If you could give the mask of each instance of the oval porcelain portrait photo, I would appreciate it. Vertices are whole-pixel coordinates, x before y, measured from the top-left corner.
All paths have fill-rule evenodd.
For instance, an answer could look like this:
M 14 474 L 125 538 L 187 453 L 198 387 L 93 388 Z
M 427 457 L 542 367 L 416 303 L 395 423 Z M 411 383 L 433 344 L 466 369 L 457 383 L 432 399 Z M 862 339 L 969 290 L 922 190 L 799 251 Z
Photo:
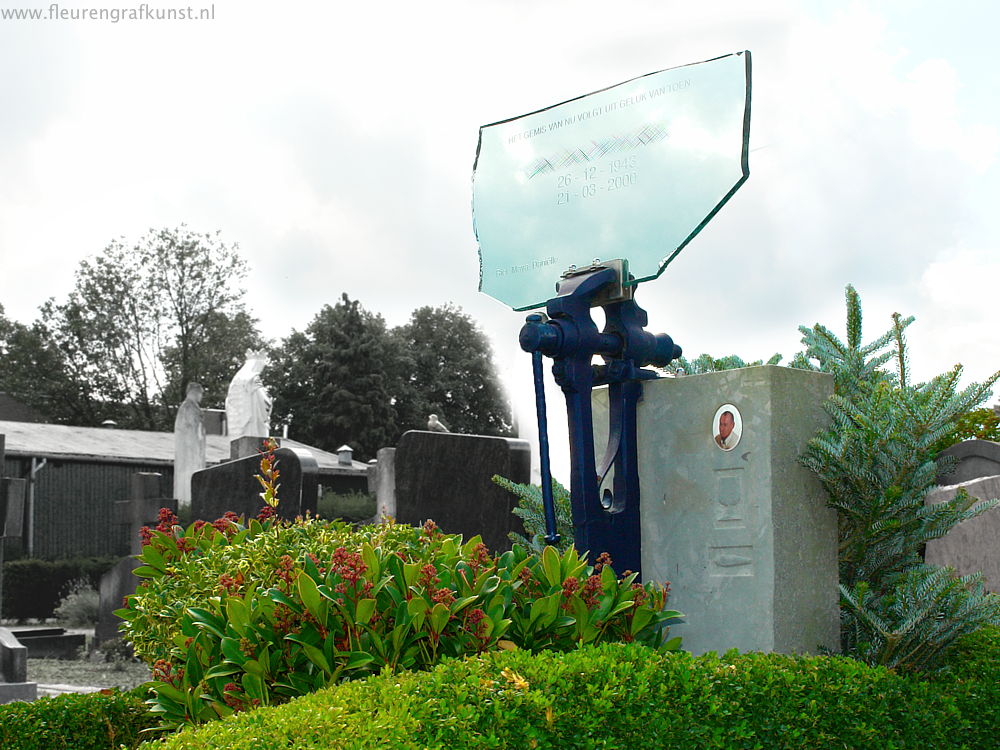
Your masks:
M 742 417 L 739 411 L 734 405 L 727 403 L 717 408 L 712 421 L 712 435 L 717 446 L 724 451 L 730 451 L 739 444 L 742 434 Z

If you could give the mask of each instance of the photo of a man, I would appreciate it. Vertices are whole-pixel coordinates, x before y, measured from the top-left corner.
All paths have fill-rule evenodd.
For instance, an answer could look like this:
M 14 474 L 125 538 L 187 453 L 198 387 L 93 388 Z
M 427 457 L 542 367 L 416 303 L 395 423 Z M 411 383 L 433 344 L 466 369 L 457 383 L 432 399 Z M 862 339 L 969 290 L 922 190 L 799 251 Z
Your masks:
M 724 404 L 717 411 L 713 419 L 713 426 L 715 434 L 714 440 L 719 448 L 725 451 L 730 451 L 739 443 L 742 433 L 742 418 L 737 408 L 730 404 Z

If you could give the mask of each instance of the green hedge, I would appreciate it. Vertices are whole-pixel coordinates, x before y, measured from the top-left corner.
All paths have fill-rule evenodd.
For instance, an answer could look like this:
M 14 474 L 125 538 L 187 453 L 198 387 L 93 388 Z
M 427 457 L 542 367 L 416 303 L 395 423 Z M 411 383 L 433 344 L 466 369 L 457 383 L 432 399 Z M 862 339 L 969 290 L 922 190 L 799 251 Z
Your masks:
M 55 697 L 43 697 L 31 703 L 17 702 L 0 706 L 0 747 L 4 750 L 117 750 L 121 746 L 131 749 L 137 747 L 149 734 L 140 735 L 141 731 L 156 724 L 155 718 L 147 712 L 143 700 L 143 692 L 138 690 L 126 693 L 115 691 L 86 694 L 67 694 Z
M 81 557 L 56 560 L 46 560 L 30 558 L 5 562 L 3 568 L 3 617 L 8 619 L 49 618 L 54 616 L 54 611 L 67 591 L 69 582 L 79 579 L 85 579 L 95 588 L 99 587 L 101 576 L 118 562 L 118 557 Z
M 944 692 L 953 697 L 962 714 L 970 720 L 970 724 L 960 737 L 968 748 L 994 748 L 1000 745 L 1000 644 L 1000 627 L 984 627 L 972 635 L 964 637 L 949 655 L 946 669 L 930 678 Z
M 545 652 L 533 655 L 524 651 L 489 653 L 466 660 L 450 660 L 425 673 L 385 674 L 317 692 L 279 707 L 262 708 L 168 736 L 158 750 L 229 748 L 328 750 L 335 748 L 733 748 L 990 748 L 995 747 L 997 707 L 1000 703 L 1000 684 L 996 679 L 1000 640 L 993 632 L 985 656 L 975 644 L 973 663 L 931 680 L 921 680 L 839 657 L 793 657 L 775 654 L 690 655 L 682 653 L 658 653 L 635 645 L 607 644 L 566 653 Z

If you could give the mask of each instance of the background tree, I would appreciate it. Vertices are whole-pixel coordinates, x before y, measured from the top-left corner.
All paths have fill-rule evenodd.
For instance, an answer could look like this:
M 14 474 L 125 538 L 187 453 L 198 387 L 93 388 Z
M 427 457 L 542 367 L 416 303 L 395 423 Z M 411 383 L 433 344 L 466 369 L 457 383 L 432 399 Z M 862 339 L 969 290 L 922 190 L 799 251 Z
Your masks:
M 0 390 L 8 393 L 27 405 L 33 407 L 52 421 L 69 424 L 95 424 L 104 419 L 102 405 L 89 397 L 89 390 L 86 385 L 72 377 L 65 357 L 39 322 L 29 327 L 6 318 L 0 305 Z
M 274 398 L 272 424 L 290 423 L 289 437 L 332 452 L 345 442 L 353 447 L 358 461 L 373 457 L 379 448 L 392 444 L 395 433 L 395 415 L 391 390 L 393 349 L 383 318 L 362 308 L 359 302 L 344 294 L 335 306 L 324 306 L 303 333 L 293 331 L 272 354 L 271 364 L 264 373 L 264 379 Z
M 414 311 L 408 323 L 392 330 L 391 335 L 397 347 L 396 372 L 397 393 L 395 402 L 400 433 L 408 429 L 426 429 L 428 415 L 435 412 L 453 432 L 506 436 L 512 434 L 512 410 L 501 385 L 494 365 L 492 349 L 486 336 L 471 318 L 460 309 L 448 304 L 440 307 L 423 307 Z
M 120 420 L 129 427 L 150 429 L 171 427 L 174 410 L 191 380 L 218 380 L 221 367 L 231 372 L 247 347 L 260 344 L 260 337 L 242 302 L 246 266 L 234 246 L 225 245 L 217 234 L 197 234 L 184 227 L 152 231 L 131 247 L 115 239 L 95 259 L 82 261 L 76 273 L 74 289 L 62 305 L 50 299 L 42 308 L 41 324 L 47 340 L 63 354 L 66 377 L 87 390 L 87 402 L 126 406 Z M 214 385 L 205 404 L 219 403 L 218 386 Z
M 511 411 L 496 375 L 488 339 L 468 316 L 453 306 L 419 308 L 406 325 L 388 331 L 382 316 L 369 312 L 345 294 L 335 306 L 325 306 L 303 332 L 292 332 L 272 354 L 272 363 L 263 376 L 275 399 L 272 421 L 290 423 L 289 437 L 332 451 L 347 442 L 360 460 L 371 458 L 379 448 L 394 445 L 405 430 L 426 428 L 428 415 L 436 412 L 452 431 L 503 435 L 511 433 Z

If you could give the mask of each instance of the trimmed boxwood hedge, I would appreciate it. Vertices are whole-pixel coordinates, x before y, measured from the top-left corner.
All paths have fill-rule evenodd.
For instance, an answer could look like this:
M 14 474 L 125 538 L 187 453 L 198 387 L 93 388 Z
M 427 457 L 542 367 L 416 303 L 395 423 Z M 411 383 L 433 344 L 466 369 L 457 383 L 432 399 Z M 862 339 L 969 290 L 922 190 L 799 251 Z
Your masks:
M 156 725 L 156 718 L 148 712 L 144 703 L 145 691 L 138 689 L 130 692 L 114 690 L 85 694 L 72 693 L 53 697 L 42 697 L 33 702 L 16 702 L 0 706 L 0 747 L 4 750 L 118 750 L 121 746 L 132 750 L 150 735 L 139 733 Z
M 330 748 L 431 748 L 548 747 L 571 748 L 806 748 L 995 748 L 1000 716 L 1000 628 L 986 628 L 965 639 L 951 656 L 947 670 L 927 677 L 903 676 L 841 657 L 796 657 L 759 653 L 715 655 L 659 654 L 645 648 L 613 644 L 566 653 L 544 652 L 533 656 L 524 651 L 493 653 L 467 661 L 451 660 L 428 672 L 387 674 L 330 688 L 279 707 L 261 708 L 144 744 L 150 750 L 233 748 L 323 750 Z M 0 747 L 9 750 L 136 748 L 142 730 L 155 724 L 137 691 L 68 695 L 0 706 Z
M 165 737 L 161 750 L 252 747 L 256 750 L 359 748 L 767 748 L 995 748 L 996 713 L 1000 700 L 1000 683 L 996 681 L 1000 641 L 995 628 L 968 647 L 966 665 L 930 680 L 897 674 L 842 657 L 799 657 L 761 653 L 715 655 L 659 654 L 635 645 L 608 644 L 566 653 L 499 652 L 444 663 L 425 673 L 386 674 L 324 690 L 277 707 L 262 708 Z

